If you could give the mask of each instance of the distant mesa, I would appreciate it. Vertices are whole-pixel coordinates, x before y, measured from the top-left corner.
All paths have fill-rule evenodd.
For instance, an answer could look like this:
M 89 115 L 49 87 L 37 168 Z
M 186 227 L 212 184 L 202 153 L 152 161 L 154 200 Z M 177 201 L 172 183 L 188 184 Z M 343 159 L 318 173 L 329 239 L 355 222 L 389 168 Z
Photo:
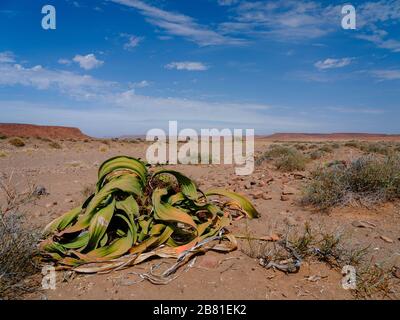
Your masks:
M 385 140 L 389 141 L 400 140 L 400 134 L 385 134 L 363 133 L 329 133 L 325 134 L 317 133 L 276 133 L 268 136 L 263 136 L 263 138 L 274 141 L 319 141 L 323 140 L 336 141 L 359 140 L 369 140 L 374 141 Z
M 72 127 L 56 126 L 47 126 L 26 124 L 0 123 L 0 134 L 7 136 L 30 137 L 34 137 L 54 139 L 86 139 L 90 138 L 90 137 L 82 133 L 80 129 Z

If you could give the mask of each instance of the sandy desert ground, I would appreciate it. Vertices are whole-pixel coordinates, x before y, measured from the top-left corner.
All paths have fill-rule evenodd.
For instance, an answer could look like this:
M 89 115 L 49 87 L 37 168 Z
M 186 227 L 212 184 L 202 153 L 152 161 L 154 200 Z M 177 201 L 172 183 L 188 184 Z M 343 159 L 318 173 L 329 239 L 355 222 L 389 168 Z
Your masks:
M 363 154 L 359 149 L 337 142 L 335 147 L 321 154 L 321 158 L 307 162 L 306 171 L 280 172 L 269 160 L 257 165 L 252 175 L 241 177 L 236 176 L 232 165 L 170 165 L 193 178 L 201 189 L 217 186 L 231 189 L 246 195 L 252 200 L 261 215 L 259 219 L 234 221 L 229 230 L 240 237 L 238 250 L 227 254 L 210 252 L 198 257 L 192 267 L 178 272 L 179 277 L 167 285 L 155 285 L 145 281 L 140 282 L 135 272 L 143 272 L 159 261 L 152 260 L 128 269 L 101 275 L 72 275 L 63 271 L 57 272 L 57 290 L 37 290 L 21 297 L 27 299 L 353 299 L 357 298 L 398 299 L 400 295 L 398 280 L 400 263 L 400 201 L 394 201 L 367 207 L 357 204 L 334 208 L 327 212 L 300 203 L 302 192 L 312 170 L 334 160 L 349 162 Z M 140 141 L 104 141 L 92 139 L 82 140 L 67 139 L 50 141 L 46 139 L 24 138 L 25 146 L 17 147 L 10 144 L 8 139 L 0 139 L 0 170 L 4 182 L 9 179 L 18 192 L 23 193 L 42 185 L 48 193 L 20 206 L 20 210 L 26 217 L 26 229 L 40 229 L 53 219 L 82 202 L 96 183 L 97 168 L 105 159 L 121 154 L 143 158 L 148 144 Z M 366 282 L 361 290 L 344 290 L 341 284 L 342 274 L 339 268 L 313 257 L 305 258 L 298 273 L 287 273 L 277 270 L 267 269 L 260 265 L 259 259 L 274 243 L 252 239 L 265 236 L 290 237 L 302 237 L 306 223 L 319 234 L 343 234 L 341 244 L 350 251 L 368 247 L 368 252 L 359 268 L 377 273 L 372 268 L 378 263 L 388 273 Z M 256 156 L 261 155 L 272 144 L 278 144 L 268 139 L 257 138 L 256 143 Z M 302 143 L 310 149 L 335 144 L 331 142 L 313 143 Z M 2 192 L 1 199 L 2 207 L 6 206 L 6 195 Z M 40 273 L 30 278 L 40 280 Z M 293 146 L 300 143 L 284 142 Z M 371 297 L 364 295 L 369 289 Z

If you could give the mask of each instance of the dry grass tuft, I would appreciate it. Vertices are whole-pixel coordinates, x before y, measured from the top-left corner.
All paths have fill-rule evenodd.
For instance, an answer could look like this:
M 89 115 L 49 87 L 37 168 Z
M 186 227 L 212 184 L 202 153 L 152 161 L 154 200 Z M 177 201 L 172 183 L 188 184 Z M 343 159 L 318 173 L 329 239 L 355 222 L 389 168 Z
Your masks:
M 22 139 L 18 138 L 12 138 L 14 139 L 10 139 L 9 142 L 12 145 L 16 147 L 21 147 L 25 146 L 25 142 Z
M 57 142 L 53 141 L 49 143 L 49 146 L 54 149 L 62 149 L 62 146 Z
M 34 261 L 37 254 L 37 245 L 39 238 L 39 233 L 36 231 L 28 230 L 23 227 L 24 219 L 22 215 L 18 215 L 15 211 L 11 211 L 6 214 L 0 214 L 0 299 L 18 299 L 23 293 L 31 292 L 35 288 L 24 279 L 38 272 L 38 264 Z

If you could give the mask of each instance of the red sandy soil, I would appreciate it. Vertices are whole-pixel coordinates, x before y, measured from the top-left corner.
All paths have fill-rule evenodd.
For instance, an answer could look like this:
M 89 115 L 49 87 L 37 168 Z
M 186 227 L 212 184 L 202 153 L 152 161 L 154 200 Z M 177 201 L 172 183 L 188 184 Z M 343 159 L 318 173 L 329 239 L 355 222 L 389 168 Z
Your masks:
M 342 276 L 341 272 L 316 259 L 305 260 L 298 273 L 290 274 L 263 268 L 256 255 L 267 253 L 269 249 L 264 242 L 238 238 L 238 250 L 225 254 L 210 252 L 198 257 L 191 268 L 179 270 L 177 279 L 166 285 L 157 286 L 145 281 L 140 282 L 136 273 L 149 272 L 150 268 L 161 260 L 151 260 L 130 268 L 105 274 L 84 275 L 58 271 L 56 290 L 45 290 L 40 288 L 33 294 L 22 297 L 26 299 L 222 299 L 236 300 L 259 299 L 356 299 L 354 295 L 341 286 Z M 183 165 L 165 166 L 180 171 L 195 180 L 202 190 L 223 187 L 240 193 L 250 198 L 261 215 L 259 219 L 243 219 L 233 222 L 228 229 L 232 234 L 258 237 L 276 234 L 282 237 L 288 233 L 302 235 L 306 223 L 317 232 L 343 235 L 342 245 L 349 249 L 369 248 L 365 262 L 356 271 L 370 264 L 383 263 L 385 267 L 397 266 L 400 271 L 400 200 L 370 208 L 356 205 L 336 208 L 330 212 L 323 212 L 300 204 L 302 192 L 310 176 L 310 172 L 334 160 L 350 162 L 362 155 L 361 150 L 342 145 L 319 159 L 309 162 L 305 171 L 296 173 L 286 173 L 278 171 L 273 164 L 266 161 L 256 167 L 250 176 L 235 176 L 233 165 Z M 40 230 L 51 221 L 67 211 L 81 204 L 88 197 L 87 190 L 93 190 L 96 182 L 99 165 L 106 159 L 123 154 L 143 159 L 149 144 L 142 141 L 134 143 L 128 141 L 70 140 L 58 141 L 62 149 L 55 149 L 42 139 L 31 138 L 24 147 L 12 146 L 6 139 L 0 140 L 0 172 L 6 175 L 3 181 L 9 181 L 22 194 L 31 186 L 44 186 L 49 193 L 18 208 L 26 217 L 27 229 Z M 400 299 L 399 279 L 389 287 L 388 296 L 374 295 L 372 299 Z M 263 153 L 273 142 L 262 139 L 255 139 L 255 154 Z M 4 193 L 0 191 L 0 208 L 6 204 Z M 368 227 L 360 227 L 360 221 L 369 222 Z M 36 276 L 40 286 L 41 276 L 39 272 Z
M 0 134 L 7 136 L 32 137 L 48 138 L 55 139 L 65 139 L 69 138 L 74 139 L 85 139 L 90 137 L 82 133 L 80 129 L 71 127 L 55 126 L 46 126 L 27 124 L 12 124 L 0 123 Z

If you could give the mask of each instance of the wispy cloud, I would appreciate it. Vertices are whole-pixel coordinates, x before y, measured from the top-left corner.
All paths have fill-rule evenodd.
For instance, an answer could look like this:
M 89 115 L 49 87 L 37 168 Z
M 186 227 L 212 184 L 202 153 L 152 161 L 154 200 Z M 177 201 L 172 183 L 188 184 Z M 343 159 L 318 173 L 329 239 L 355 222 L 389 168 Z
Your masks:
M 381 69 L 383 70 L 373 70 L 369 72 L 372 74 L 372 75 L 380 80 L 399 80 L 400 78 L 400 69 L 391 69 L 385 70 Z
M 200 62 L 184 61 L 180 62 L 172 62 L 164 66 L 167 69 L 186 70 L 187 71 L 204 71 L 208 69 L 209 67 L 206 65 Z
M 375 108 L 361 108 L 343 107 L 328 107 L 327 109 L 335 112 L 342 113 L 351 113 L 366 114 L 370 114 L 374 115 L 379 114 L 383 114 L 385 111 L 381 109 Z
M 128 40 L 123 44 L 123 46 L 125 50 L 131 50 L 138 46 L 139 44 L 144 38 L 142 37 L 137 36 L 129 34 L 124 33 L 120 35 Z
M 354 58 L 340 58 L 342 59 L 327 58 L 327 59 L 319 61 L 318 61 L 313 65 L 317 68 L 321 70 L 337 68 L 341 68 L 346 66 L 350 64 L 353 59 Z
M 220 30 L 227 34 L 245 34 L 255 37 L 272 38 L 287 41 L 299 39 L 311 39 L 320 37 L 340 28 L 340 7 L 331 5 L 324 7 L 321 3 L 309 1 L 278 0 L 273 2 L 265 2 L 259 1 L 255 2 L 243 1 L 235 8 L 236 14 L 232 21 L 220 24 Z
M 104 61 L 98 60 L 95 55 L 91 53 L 92 54 L 82 55 L 76 55 L 73 59 L 74 62 L 78 63 L 80 67 L 86 70 L 90 70 L 101 66 L 102 64 L 103 66 Z
M 69 65 L 73 62 L 71 60 L 63 58 L 60 58 L 57 62 L 62 65 Z
M 390 36 L 388 32 L 382 29 L 382 24 L 385 24 L 385 29 L 392 24 L 395 28 L 399 28 L 397 24 L 400 18 L 400 0 L 380 0 L 372 2 L 370 1 L 357 6 L 357 28 L 362 32 L 356 35 L 357 38 L 369 41 L 373 43 L 380 48 L 387 49 L 394 52 L 400 52 L 400 41 Z
M 159 28 L 169 35 L 181 36 L 202 46 L 213 45 L 241 44 L 245 42 L 243 40 L 223 35 L 211 29 L 207 26 L 202 25 L 198 23 L 192 18 L 186 15 L 181 14 L 160 9 L 137 0 L 110 0 L 116 3 L 137 9 L 142 15 L 146 17 L 146 21 Z
M 230 6 L 239 2 L 239 0 L 217 0 L 217 3 L 222 6 Z
M 68 124 L 87 128 L 91 126 L 86 119 L 96 119 L 96 125 L 92 126 L 93 134 L 102 134 L 98 129 L 107 124 L 108 134 L 132 133 L 135 129 L 142 133 L 150 127 L 163 127 L 172 119 L 179 121 L 183 125 L 194 128 L 209 127 L 223 128 L 227 127 L 242 128 L 255 128 L 265 131 L 267 127 L 271 132 L 285 129 L 290 130 L 306 130 L 313 126 L 312 122 L 295 116 L 281 116 L 269 114 L 270 106 L 266 104 L 226 102 L 222 101 L 205 101 L 175 97 L 160 97 L 141 95 L 137 94 L 134 89 L 119 83 L 103 81 L 88 75 L 81 75 L 76 73 L 46 68 L 39 65 L 31 67 L 24 66 L 10 62 L 0 62 L 0 86 L 21 86 L 34 88 L 40 90 L 52 90 L 62 95 L 66 95 L 74 100 L 84 102 L 83 109 L 71 107 L 40 105 L 26 101 L 0 101 L 3 121 L 25 122 L 28 118 L 30 122 L 47 123 L 55 123 L 57 119 L 67 119 L 74 122 Z M 145 80 L 134 85 L 134 87 L 144 87 L 149 83 Z M 85 106 L 96 106 L 88 111 Z M 157 120 L 153 117 L 157 113 Z M 115 123 L 114 127 L 109 123 Z
M 5 51 L 7 52 L 0 52 L 0 63 L 11 63 L 15 62 L 15 58 L 13 53 L 9 51 Z
M 130 86 L 132 88 L 144 88 L 150 86 L 150 82 L 146 80 L 141 80 L 143 81 L 131 83 Z

